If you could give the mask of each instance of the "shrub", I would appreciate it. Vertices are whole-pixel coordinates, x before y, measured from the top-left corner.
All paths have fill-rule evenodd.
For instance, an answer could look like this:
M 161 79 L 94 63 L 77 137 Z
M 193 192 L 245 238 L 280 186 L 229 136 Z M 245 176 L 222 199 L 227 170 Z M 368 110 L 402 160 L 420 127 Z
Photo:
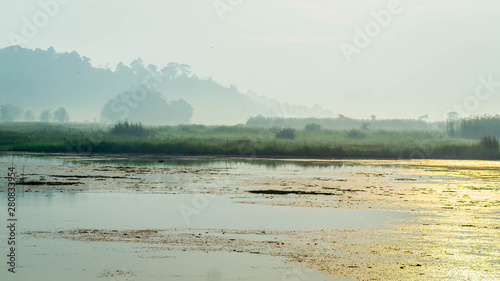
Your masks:
M 150 135 L 150 131 L 145 128 L 144 127 L 141 123 L 130 123 L 127 121 L 123 122 L 119 122 L 114 125 L 113 126 L 109 131 L 109 134 L 113 135 L 122 136 L 144 137 L 146 137 Z
M 206 130 L 208 128 L 204 125 L 198 124 L 194 124 L 190 125 L 179 125 L 178 128 L 179 129 L 184 132 L 198 132 Z
M 314 123 L 311 123 L 307 124 L 304 128 L 305 131 L 310 132 L 316 132 L 321 130 L 321 126 L 318 124 Z
M 369 130 L 370 126 L 370 124 L 368 123 L 362 123 L 361 128 L 361 130 L 365 130 L 363 131 Z
M 290 128 L 286 128 L 281 130 L 277 132 L 276 131 L 275 137 L 279 139 L 294 139 L 296 138 L 296 134 L 295 129 Z
M 499 140 L 494 136 L 483 136 L 480 141 L 480 145 L 488 149 L 497 150 L 499 149 Z
M 359 130 L 354 129 L 349 131 L 348 130 L 347 136 L 348 138 L 359 139 L 360 139 L 365 137 L 365 133 L 363 133 L 363 132 Z

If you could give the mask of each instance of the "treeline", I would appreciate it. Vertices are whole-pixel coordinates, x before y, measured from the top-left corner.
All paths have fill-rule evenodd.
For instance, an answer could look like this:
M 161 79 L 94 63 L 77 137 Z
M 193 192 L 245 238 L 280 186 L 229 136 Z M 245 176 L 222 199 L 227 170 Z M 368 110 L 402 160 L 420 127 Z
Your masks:
M 361 129 L 366 130 L 370 129 L 379 130 L 408 130 L 415 131 L 439 129 L 444 129 L 444 123 L 440 122 L 430 123 L 422 120 L 408 119 L 393 119 L 377 120 L 374 116 L 370 119 L 353 119 L 341 115 L 336 118 L 291 118 L 265 117 L 260 115 L 255 117 L 251 117 L 246 121 L 246 126 L 250 127 L 269 128 L 278 127 L 282 128 L 285 127 L 287 128 L 302 129 L 311 124 L 315 124 L 325 129 L 340 130 Z
M 307 131 L 316 131 L 324 129 L 337 130 L 369 130 L 406 131 L 424 131 L 437 130 L 446 131 L 449 136 L 454 137 L 460 137 L 468 139 L 480 139 L 484 137 L 491 137 L 500 138 L 500 115 L 487 115 L 475 116 L 459 119 L 451 119 L 445 122 L 427 122 L 422 120 L 410 119 L 392 119 L 378 120 L 373 117 L 370 119 L 352 119 L 341 115 L 337 118 L 290 118 L 268 117 L 258 116 L 249 118 L 246 124 L 247 127 L 261 128 L 283 128 L 304 129 Z
M 125 119 L 150 125 L 171 125 L 197 123 L 221 124 L 230 121 L 236 123 L 244 123 L 248 117 L 259 114 L 268 115 L 275 111 L 287 112 L 296 116 L 332 116 L 330 112 L 319 107 L 292 106 L 260 96 L 253 92 L 243 93 L 234 86 L 225 86 L 209 78 L 199 77 L 190 71 L 190 66 L 185 64 L 169 63 L 165 66 L 146 65 L 140 57 L 127 65 L 120 62 L 114 67 L 101 68 L 92 66 L 91 59 L 76 52 L 58 52 L 53 48 L 32 50 L 17 46 L 0 49 L 0 104 L 11 103 L 33 109 L 42 109 L 51 108 L 55 101 L 66 108 L 71 115 L 72 120 L 93 120 L 100 117 L 109 124 Z M 137 93 L 137 89 L 145 85 L 151 93 Z M 23 116 L 18 114 L 17 120 L 22 120 Z
M 97 124 L 9 123 L 0 123 L 0 151 L 61 152 L 76 153 L 157 153 L 169 155 L 220 155 L 269 157 L 352 158 L 412 158 L 493 159 L 500 160 L 499 142 L 495 136 L 483 137 L 479 140 L 467 140 L 460 138 L 447 138 L 445 131 L 424 131 L 344 130 L 327 130 L 317 126 L 309 126 L 301 130 L 290 128 L 255 128 L 243 126 L 215 126 L 193 125 L 167 126 L 145 126 L 139 123 L 125 121 L 116 123 L 110 127 Z
M 64 123 L 69 122 L 69 115 L 65 108 L 61 107 L 54 111 L 50 110 L 44 110 L 37 116 L 33 111 L 29 110 L 25 111 L 25 110 L 21 108 L 11 104 L 0 105 L 0 121 L 9 122 L 26 121 L 31 122 L 35 121 L 48 122 L 53 122 Z
M 458 133 L 462 138 L 476 139 L 484 137 L 493 137 L 500 138 L 500 115 L 491 116 L 493 115 L 484 115 L 482 116 L 475 116 L 459 120 Z
M 417 145 L 408 145 L 394 146 L 379 144 L 375 145 L 321 144 L 291 142 L 269 141 L 262 143 L 246 140 L 240 140 L 230 141 L 183 139 L 157 140 L 153 139 L 131 140 L 104 140 L 97 143 L 87 140 L 77 140 L 65 143 L 54 142 L 19 144 L 14 145 L 8 150 L 13 151 L 38 152 L 71 152 L 78 151 L 82 147 L 89 147 L 86 153 L 157 153 L 165 155 L 220 155 L 250 157 L 295 157 L 318 158 L 362 158 L 385 159 L 410 159 L 423 157 L 430 159 L 489 159 L 500 160 L 500 152 L 497 148 L 489 148 L 479 144 L 441 144 L 431 147 L 424 147 L 433 153 L 426 155 L 415 153 L 424 149 Z

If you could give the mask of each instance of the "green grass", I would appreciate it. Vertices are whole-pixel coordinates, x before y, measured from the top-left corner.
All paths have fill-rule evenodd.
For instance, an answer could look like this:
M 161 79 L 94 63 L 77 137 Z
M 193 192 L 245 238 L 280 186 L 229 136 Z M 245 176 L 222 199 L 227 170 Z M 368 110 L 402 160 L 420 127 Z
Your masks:
M 500 150 L 481 146 L 479 141 L 459 138 L 447 138 L 443 132 L 433 131 L 395 131 L 373 130 L 364 131 L 340 130 L 322 130 L 311 132 L 298 129 L 296 139 L 276 139 L 274 130 L 262 128 L 250 128 L 242 126 L 212 126 L 194 125 L 147 127 L 151 133 L 149 137 L 119 136 L 108 133 L 109 127 L 93 124 L 71 124 L 59 125 L 39 123 L 14 123 L 20 126 L 12 126 L 12 123 L 0 123 L 0 149 L 6 151 L 97 153 L 152 153 L 174 155 L 222 155 L 272 157 L 337 158 L 422 158 L 477 159 L 500 159 Z

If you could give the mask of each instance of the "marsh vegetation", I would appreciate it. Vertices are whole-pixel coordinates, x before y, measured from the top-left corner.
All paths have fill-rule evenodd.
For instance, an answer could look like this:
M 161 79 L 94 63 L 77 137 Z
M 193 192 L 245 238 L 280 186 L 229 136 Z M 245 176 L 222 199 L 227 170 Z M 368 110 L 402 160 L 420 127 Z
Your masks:
M 113 125 L 91 124 L 46 124 L 25 122 L 19 123 L 0 122 L 0 149 L 6 151 L 111 153 L 153 153 L 173 155 L 212 155 L 263 156 L 329 158 L 443 158 L 466 159 L 500 159 L 500 152 L 498 148 L 498 132 L 496 128 L 500 122 L 500 117 L 483 116 L 458 121 L 458 134 L 451 135 L 446 129 L 424 130 L 340 129 L 329 129 L 310 121 L 302 129 L 271 127 L 253 127 L 245 125 L 223 126 L 191 125 L 165 126 L 146 126 L 140 123 L 119 122 Z

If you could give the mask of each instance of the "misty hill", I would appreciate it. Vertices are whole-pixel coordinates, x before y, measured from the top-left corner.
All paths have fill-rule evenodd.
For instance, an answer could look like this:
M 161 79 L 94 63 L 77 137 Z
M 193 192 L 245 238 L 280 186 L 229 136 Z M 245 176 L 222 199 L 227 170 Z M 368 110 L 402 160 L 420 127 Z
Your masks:
M 37 49 L 33 50 L 16 47 L 9 47 L 0 50 L 0 104 L 10 103 L 39 113 L 43 110 L 61 107 L 66 107 L 73 119 L 92 119 L 97 117 L 101 106 L 113 96 L 130 88 L 131 84 L 139 83 L 139 80 L 128 80 L 134 78 L 133 76 L 119 75 L 109 70 L 91 67 L 89 58 L 80 56 L 77 52 L 65 53 L 56 53 L 52 47 L 47 50 Z
M 130 114 L 120 115 L 126 119 L 141 119 L 144 113 L 151 115 L 143 120 L 132 120 L 146 123 L 167 124 L 185 123 L 230 124 L 243 123 L 251 116 L 261 114 L 265 116 L 281 116 L 285 113 L 290 117 L 309 116 L 331 116 L 331 112 L 317 107 L 311 108 L 287 105 L 252 93 L 246 94 L 240 92 L 234 87 L 225 87 L 209 79 L 203 79 L 191 73 L 189 65 L 173 63 L 161 68 L 154 65 L 145 65 L 141 59 L 136 59 L 128 66 L 120 62 L 114 70 L 95 67 L 91 65 L 91 59 L 74 52 L 58 53 L 54 48 L 33 50 L 15 46 L 0 49 L 0 105 L 11 104 L 38 115 L 45 110 L 53 110 L 64 107 L 73 121 L 94 120 L 110 120 L 109 116 L 116 114 L 116 110 L 106 117 L 100 114 L 109 111 L 112 105 L 117 108 L 125 106 L 130 109 Z M 153 103 L 150 98 L 148 105 L 137 108 L 138 104 L 134 101 L 128 103 L 122 99 L 130 96 L 133 89 L 146 84 L 147 91 L 156 95 L 152 99 L 159 101 L 163 106 L 152 107 Z M 192 112 L 182 112 L 175 110 L 180 116 L 175 115 L 174 108 L 185 109 Z M 151 112 L 151 110 L 169 110 L 173 113 L 157 112 Z M 163 119 L 171 117 L 172 122 Z

